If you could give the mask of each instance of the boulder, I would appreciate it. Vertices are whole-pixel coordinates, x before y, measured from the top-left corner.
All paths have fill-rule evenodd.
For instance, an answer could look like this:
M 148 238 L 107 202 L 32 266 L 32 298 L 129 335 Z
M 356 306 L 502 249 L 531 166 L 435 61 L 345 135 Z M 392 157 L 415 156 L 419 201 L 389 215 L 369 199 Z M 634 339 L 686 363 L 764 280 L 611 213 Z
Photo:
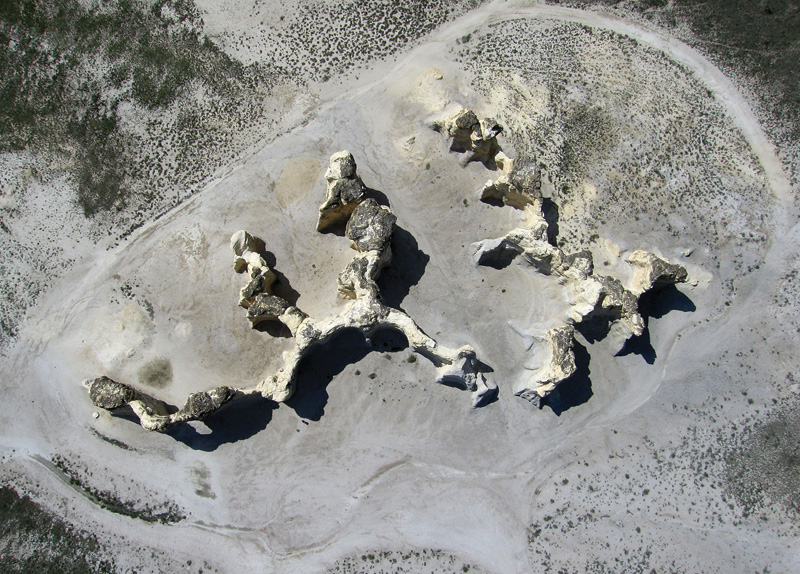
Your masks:
M 224 404 L 231 400 L 236 393 L 234 389 L 226 386 L 221 386 L 206 392 L 198 392 L 190 394 L 185 404 L 176 415 L 179 418 L 185 420 L 200 420 L 217 410 Z
M 343 179 L 350 179 L 355 178 L 357 167 L 354 157 L 351 152 L 344 150 L 332 154 L 329 160 L 329 166 L 325 174 L 325 178 L 330 182 Z
M 369 198 L 358 206 L 353 212 L 346 226 L 346 236 L 351 242 L 351 246 L 359 252 L 376 251 L 382 251 L 388 246 L 395 229 L 396 217 L 388 207 L 380 206 L 374 199 Z
M 89 383 L 89 395 L 91 400 L 95 406 L 108 410 L 119 408 L 127 404 L 136 398 L 137 393 L 132 387 L 115 381 L 106 376 L 102 376 L 95 379 Z

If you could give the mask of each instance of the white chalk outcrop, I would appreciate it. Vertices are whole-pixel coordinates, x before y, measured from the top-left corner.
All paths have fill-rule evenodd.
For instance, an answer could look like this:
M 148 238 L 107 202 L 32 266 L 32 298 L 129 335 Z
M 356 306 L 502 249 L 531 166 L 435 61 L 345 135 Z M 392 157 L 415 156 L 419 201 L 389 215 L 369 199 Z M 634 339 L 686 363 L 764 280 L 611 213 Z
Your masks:
M 464 346 L 458 349 L 443 347 L 423 332 L 405 312 L 384 305 L 376 282 L 382 269 L 391 262 L 391 238 L 395 228 L 396 217 L 388 207 L 381 206 L 371 197 L 356 207 L 347 223 L 346 236 L 357 253 L 338 277 L 339 291 L 352 300 L 339 315 L 319 320 L 309 317 L 303 320 L 297 329 L 295 345 L 286 358 L 284 368 L 257 386 L 263 397 L 280 402 L 287 400 L 294 391 L 296 372 L 301 360 L 311 348 L 327 342 L 337 333 L 346 329 L 357 329 L 368 339 L 376 332 L 383 329 L 396 329 L 404 334 L 413 350 L 431 360 L 438 368 L 436 382 L 457 386 L 473 392 L 473 405 L 478 405 L 496 390 L 496 385 L 479 372 L 480 364 L 472 347 Z
M 595 275 L 592 254 L 587 250 L 568 254 L 548 241 L 548 224 L 542 210 L 542 171 L 538 168 L 516 168 L 484 186 L 481 197 L 524 210 L 525 226 L 514 229 L 501 238 L 487 239 L 474 244 L 474 262 L 479 265 L 502 266 L 517 257 L 543 274 L 555 276 L 564 287 L 570 306 L 565 327 L 549 331 L 544 337 L 550 357 L 534 376 L 519 382 L 515 388 L 515 393 L 539 406 L 544 398 L 551 394 L 558 384 L 575 374 L 574 354 L 572 350 L 573 326 L 591 319 L 607 320 L 621 347 L 630 337 L 642 335 L 645 329 L 644 319 L 639 311 L 638 299 L 643 293 L 659 287 L 686 281 L 687 273 L 684 268 L 644 251 L 635 251 L 627 261 L 635 268 L 631 289 L 626 289 L 620 280 L 613 277 Z
M 148 430 L 163 432 L 180 423 L 198 420 L 202 420 L 238 395 L 244 393 L 226 386 L 221 386 L 210 390 L 190 394 L 185 403 L 178 411 L 170 414 L 167 404 L 126 385 L 115 381 L 104 375 L 93 380 L 87 380 L 82 383 L 88 388 L 90 398 L 95 406 L 108 410 L 114 410 L 128 406 L 136 414 L 143 427 Z
M 203 419 L 234 398 L 257 393 L 272 401 L 285 402 L 294 393 L 298 368 L 311 349 L 327 342 L 342 330 L 357 329 L 368 339 L 378 330 L 394 329 L 403 333 L 414 351 L 426 357 L 437 367 L 436 382 L 458 387 L 472 392 L 472 406 L 479 406 L 496 394 L 497 386 L 485 377 L 473 347 L 467 345 L 453 349 L 442 346 L 422 331 L 410 316 L 383 303 L 377 281 L 382 269 L 391 263 L 391 239 L 395 229 L 396 217 L 390 209 L 363 195 L 363 184 L 357 179 L 355 161 L 348 151 L 332 155 L 328 174 L 328 198 L 320 210 L 320 223 L 323 230 L 332 225 L 346 222 L 345 234 L 356 254 L 337 279 L 339 291 L 351 300 L 339 313 L 323 319 L 312 318 L 270 291 L 276 277 L 264 259 L 264 242 L 244 230 L 238 231 L 231 238 L 235 271 L 247 274 L 248 283 L 240 292 L 239 305 L 248 310 L 248 318 L 254 326 L 264 320 L 280 321 L 288 327 L 295 339 L 293 348 L 285 354 L 283 368 L 254 387 L 236 389 L 224 386 L 205 392 L 193 393 L 182 408 L 170 415 L 166 404 L 127 385 L 102 377 L 86 382 L 91 400 L 97 407 L 112 410 L 127 406 L 138 416 L 143 427 L 149 430 L 164 431 L 179 423 Z M 357 193 L 350 193 L 354 189 L 362 189 Z
M 450 150 L 463 154 L 459 161 L 463 165 L 476 160 L 485 163 L 493 162 L 500 150 L 496 137 L 501 133 L 503 128 L 492 118 L 479 119 L 473 111 L 458 105 L 429 122 L 430 127 L 448 136 L 451 140 Z
M 634 275 L 631 290 L 635 293 L 639 294 L 668 285 L 685 282 L 688 276 L 686 269 L 679 265 L 670 263 L 651 253 L 641 250 L 637 250 L 632 253 L 628 259 L 628 263 L 634 267 Z
M 327 197 L 319 209 L 319 215 L 317 225 L 317 231 L 324 232 L 334 229 L 347 222 L 354 209 L 366 198 L 366 187 L 357 173 L 357 165 L 353 156 L 349 151 L 345 150 L 334 153 L 330 158 L 329 166 L 325 174 L 327 182 Z
M 247 317 L 253 328 L 266 321 L 279 321 L 288 327 L 293 334 L 298 326 L 300 318 L 305 317 L 304 313 L 284 299 L 273 294 L 272 287 L 276 280 L 276 275 L 268 266 L 263 256 L 265 246 L 264 241 L 241 229 L 232 235 L 230 243 L 235 256 L 234 268 L 237 273 L 247 274 L 248 282 L 240 291 L 239 305 L 247 310 Z
M 508 171 L 504 170 L 494 181 L 490 180 L 483 187 L 480 194 L 480 200 L 487 202 L 495 202 L 519 209 L 524 209 L 529 206 L 536 206 L 541 213 L 542 189 L 542 170 L 534 165 L 515 170 L 511 162 L 501 158 L 498 163 L 499 166 L 511 166 Z
M 518 381 L 514 389 L 515 395 L 525 398 L 536 406 L 541 407 L 543 399 L 552 393 L 560 383 L 572 376 L 576 371 L 575 357 L 573 352 L 574 330 L 572 326 L 568 325 L 563 327 L 552 329 L 545 334 L 541 341 L 546 345 L 547 357 L 542 366 L 533 373 L 529 378 Z

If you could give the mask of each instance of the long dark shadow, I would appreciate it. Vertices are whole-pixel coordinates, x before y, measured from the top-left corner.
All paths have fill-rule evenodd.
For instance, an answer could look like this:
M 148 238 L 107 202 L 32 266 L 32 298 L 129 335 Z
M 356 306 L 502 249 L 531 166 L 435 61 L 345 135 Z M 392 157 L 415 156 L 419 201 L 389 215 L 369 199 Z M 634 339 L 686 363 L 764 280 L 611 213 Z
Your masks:
M 543 400 L 543 405 L 549 407 L 557 417 L 571 408 L 587 403 L 593 395 L 590 373 L 590 356 L 585 346 L 575 340 L 572 344 L 575 358 L 576 370 L 572 376 L 560 383 L 554 391 Z
M 202 422 L 193 424 L 205 425 L 209 429 L 209 433 L 198 432 L 191 424 L 182 424 L 174 427 L 165 433 L 195 450 L 212 452 L 222 445 L 248 439 L 258 433 L 264 430 L 272 419 L 273 411 L 278 408 L 278 404 L 263 398 L 259 395 L 250 395 L 238 399 L 205 418 Z
M 357 362 L 364 358 L 371 350 L 362 334 L 357 329 L 348 329 L 337 334 L 330 341 L 315 348 L 303 359 L 298 368 L 295 394 L 285 403 L 290 407 L 302 418 L 317 421 L 322 417 L 329 398 L 327 387 L 336 375 L 342 372 L 347 365 Z
M 411 233 L 397 225 L 392 240 L 392 261 L 389 267 L 383 270 L 378 280 L 378 285 L 381 291 L 383 302 L 388 306 L 400 309 L 400 305 L 414 285 L 418 284 L 424 273 L 430 257 L 420 249 L 416 240 Z

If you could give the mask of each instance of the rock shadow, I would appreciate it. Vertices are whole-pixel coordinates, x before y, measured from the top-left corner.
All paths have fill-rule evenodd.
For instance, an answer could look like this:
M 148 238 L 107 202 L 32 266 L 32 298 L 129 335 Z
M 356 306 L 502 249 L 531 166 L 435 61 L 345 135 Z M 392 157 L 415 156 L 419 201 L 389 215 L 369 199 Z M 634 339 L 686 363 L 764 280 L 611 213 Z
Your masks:
M 650 337 L 649 328 L 647 325 L 642 335 L 632 337 L 627 340 L 620 351 L 617 352 L 615 356 L 625 356 L 633 354 L 641 356 L 648 365 L 653 365 L 657 357 L 657 353 L 652 345 Z M 647 318 L 645 318 L 645 325 L 648 323 Z
M 276 268 L 277 263 L 275 255 L 271 251 L 264 250 L 259 253 L 263 258 L 276 277 L 276 281 L 273 284 L 271 290 L 273 294 L 285 300 L 291 305 L 296 305 L 301 294 L 292 287 L 288 278 Z M 263 321 L 252 328 L 258 331 L 268 333 L 270 336 L 288 338 L 292 336 L 291 332 L 284 324 L 277 321 Z
M 366 198 L 371 198 L 375 200 L 379 205 L 390 208 L 391 207 L 389 201 L 388 197 L 384 192 L 368 187 L 366 189 Z
M 643 294 L 639 301 L 639 307 L 640 311 L 644 316 L 659 319 L 672 311 L 689 312 L 697 311 L 694 303 L 686 294 L 681 291 L 674 285 L 668 285 L 660 289 Z
M 498 207 L 503 208 L 505 205 L 501 199 L 494 197 L 482 197 L 480 200 L 481 202 L 494 207 Z
M 559 207 L 551 198 L 543 198 L 542 209 L 543 215 L 548 226 L 547 233 L 549 243 L 554 246 L 557 246 L 557 240 L 559 233 L 559 216 L 560 214 Z
M 266 399 L 256 394 L 233 399 L 234 401 L 224 406 L 201 421 L 193 424 L 205 425 L 209 429 L 209 433 L 201 433 L 191 424 L 181 424 L 174 427 L 164 433 L 193 449 L 206 452 L 212 452 L 222 445 L 248 439 L 267 428 L 272 418 L 274 410 L 278 408 L 278 403 Z
M 519 249 L 504 241 L 494 249 L 488 250 L 480 254 L 477 263 L 478 265 L 492 268 L 498 270 L 504 269 L 510 265 L 520 253 Z
M 413 286 L 417 284 L 424 274 L 430 257 L 420 249 L 416 240 L 413 235 L 398 225 L 391 240 L 392 256 L 392 263 L 382 271 L 377 283 L 380 289 L 383 302 L 388 306 L 399 309 L 402 302 L 408 294 Z
M 626 356 L 632 354 L 640 355 L 648 364 L 654 364 L 657 358 L 657 354 L 651 342 L 649 327 L 650 319 L 660 319 L 671 311 L 694 312 L 696 307 L 692 300 L 684 293 L 677 289 L 676 285 L 669 285 L 660 289 L 643 294 L 639 301 L 639 309 L 644 319 L 645 329 L 642 335 L 632 337 L 625 342 L 622 349 L 618 352 L 616 356 Z
M 573 347 L 576 369 L 572 376 L 560 383 L 552 393 L 542 400 L 542 406 L 548 406 L 557 417 L 571 408 L 587 403 L 593 395 L 590 373 L 590 354 L 584 345 L 574 339 Z
M 345 329 L 335 335 L 327 342 L 312 349 L 299 364 L 296 376 L 296 392 L 285 404 L 294 410 L 299 417 L 317 422 L 324 414 L 329 397 L 327 387 L 336 375 L 340 374 L 347 366 L 358 362 L 374 349 L 358 329 Z
M 607 336 L 610 330 L 612 322 L 612 318 L 608 316 L 600 316 L 588 317 L 579 323 L 575 324 L 575 330 L 579 333 L 591 344 L 603 339 Z

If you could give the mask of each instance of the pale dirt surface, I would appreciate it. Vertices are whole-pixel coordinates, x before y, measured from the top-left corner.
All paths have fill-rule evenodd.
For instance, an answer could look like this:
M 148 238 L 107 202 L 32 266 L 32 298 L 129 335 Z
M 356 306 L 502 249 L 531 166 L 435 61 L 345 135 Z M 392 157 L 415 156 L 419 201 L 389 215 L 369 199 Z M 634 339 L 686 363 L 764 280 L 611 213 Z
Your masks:
M 774 499 L 749 509 L 733 493 L 724 458 L 737 430 L 775 414 L 774 403 L 797 405 L 796 357 L 794 284 L 786 273 L 797 266 L 797 230 L 788 181 L 758 123 L 733 85 L 692 48 L 656 32 L 603 14 L 497 2 L 466 14 L 406 55 L 340 85 L 320 89 L 313 119 L 242 159 L 202 191 L 109 251 L 86 244 L 74 264 L 29 313 L 17 343 L 3 360 L 0 419 L 5 475 L 73 522 L 91 526 L 118 557 L 118 567 L 141 571 L 294 572 L 623 572 L 796 572 L 800 566 L 794 518 Z M 692 190 L 693 166 L 685 178 L 665 176 L 664 188 L 626 190 L 640 202 L 641 219 L 618 217 L 596 227 L 600 238 L 587 240 L 592 205 L 612 201 L 605 180 L 568 199 L 557 186 L 553 198 L 565 204 L 559 224 L 576 244 L 593 249 L 598 272 L 628 273 L 618 256 L 642 246 L 687 266 L 691 281 L 668 298 L 655 301 L 646 341 L 635 352 L 616 357 L 607 341 L 582 341 L 583 380 L 573 388 L 576 403 L 562 412 L 536 409 L 511 393 L 513 382 L 537 366 L 541 352 L 534 338 L 562 322 L 569 306 L 558 282 L 517 264 L 501 270 L 472 266 L 470 244 L 520 225 L 521 213 L 480 203 L 475 193 L 493 174 L 477 163 L 461 168 L 442 136 L 425 128 L 426 120 L 456 102 L 527 127 L 593 95 L 646 125 L 658 105 L 675 111 L 674 124 L 687 124 L 698 106 L 709 113 L 717 136 L 702 150 L 728 194 L 706 213 L 692 201 L 676 235 L 665 230 L 659 202 L 646 195 Z M 393 263 L 380 281 L 389 304 L 401 307 L 444 346 L 473 345 L 500 387 L 498 401 L 473 411 L 468 393 L 433 384 L 434 367 L 389 336 L 376 338 L 369 354 L 355 337 L 341 337 L 313 356 L 299 377 L 297 399 L 281 407 L 259 400 L 232 405 L 210 419 L 163 434 L 148 433 L 133 421 L 101 412 L 98 419 L 80 380 L 104 374 L 179 405 L 189 392 L 226 384 L 247 387 L 279 368 L 292 339 L 251 330 L 236 300 L 244 279 L 233 272 L 230 233 L 243 228 L 264 239 L 281 275 L 280 286 L 309 315 L 321 317 L 343 307 L 336 294 L 336 276 L 352 256 L 346 238 L 315 233 L 317 209 L 324 197 L 327 158 L 341 148 L 353 152 L 365 185 L 384 194 L 398 218 Z M 473 45 L 487 31 L 497 39 L 506 20 L 519 20 L 536 30 L 580 38 L 585 26 L 610 33 L 583 45 L 582 74 L 597 89 L 578 88 L 547 66 L 537 75 L 501 77 L 485 91 L 486 74 L 455 60 L 466 33 Z M 152 523 L 102 510 L 49 463 L 56 452 L 67 458 L 82 483 L 132 502 L 177 507 L 186 518 L 173 524 Z M 675 90 L 643 91 L 647 98 L 631 98 L 604 81 L 605 60 L 621 53 L 643 66 L 630 84 L 650 75 L 675 79 Z M 623 137 L 614 147 L 587 160 L 589 173 L 604 173 L 625 158 Z M 684 141 L 682 133 L 662 132 L 640 141 L 645 159 Z M 541 92 L 555 79 L 563 82 L 575 99 L 559 101 Z M 165 373 L 153 386 L 139 376 L 155 363 Z M 608 112 L 610 130 L 624 134 L 624 117 Z M 510 134 L 500 142 L 511 157 L 517 153 Z M 724 222 L 710 235 L 703 218 Z M 541 145 L 542 153 L 557 156 L 557 146 Z M 511 40 L 530 38 L 509 29 Z

